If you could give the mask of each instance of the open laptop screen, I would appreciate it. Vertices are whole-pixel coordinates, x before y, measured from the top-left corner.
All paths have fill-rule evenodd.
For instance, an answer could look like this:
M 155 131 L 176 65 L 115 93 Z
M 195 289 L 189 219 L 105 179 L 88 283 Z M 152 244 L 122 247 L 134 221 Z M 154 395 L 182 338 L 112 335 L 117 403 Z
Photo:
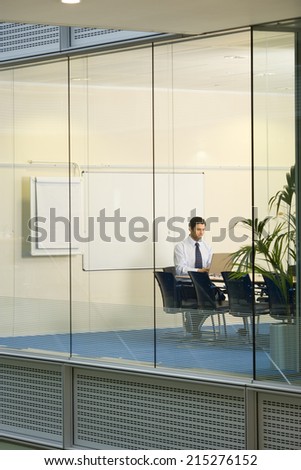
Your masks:
M 209 273 L 212 275 L 220 275 L 222 271 L 229 271 L 233 268 L 232 267 L 231 253 L 215 253 L 213 254 Z

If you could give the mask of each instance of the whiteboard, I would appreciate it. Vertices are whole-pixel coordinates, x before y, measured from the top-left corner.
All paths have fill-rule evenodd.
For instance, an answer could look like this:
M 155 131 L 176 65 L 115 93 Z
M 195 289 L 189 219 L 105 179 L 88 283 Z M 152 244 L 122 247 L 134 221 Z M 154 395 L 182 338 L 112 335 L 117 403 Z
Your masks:
M 156 173 L 155 178 L 151 172 L 137 172 L 133 173 L 117 172 L 82 172 L 84 200 L 82 231 L 86 241 L 81 244 L 81 251 L 83 255 L 83 269 L 87 271 L 101 270 L 134 269 L 152 268 L 155 262 L 155 267 L 161 267 L 173 265 L 173 257 L 174 245 L 188 235 L 188 223 L 191 217 L 197 215 L 203 216 L 204 202 L 204 173 L 178 173 L 174 174 L 162 173 Z

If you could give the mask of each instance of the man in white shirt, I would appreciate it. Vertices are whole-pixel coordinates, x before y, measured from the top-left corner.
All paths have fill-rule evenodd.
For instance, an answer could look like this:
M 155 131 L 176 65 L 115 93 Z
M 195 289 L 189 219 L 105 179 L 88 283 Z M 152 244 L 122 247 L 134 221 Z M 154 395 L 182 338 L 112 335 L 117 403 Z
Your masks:
M 177 275 L 187 275 L 189 271 L 201 271 L 199 272 L 209 271 L 212 257 L 212 249 L 203 239 L 206 227 L 206 223 L 204 219 L 196 216 L 191 219 L 189 223 L 189 235 L 186 239 L 175 246 L 174 255 L 174 262 Z M 201 256 L 197 255 L 198 248 Z M 196 261 L 199 260 L 199 263 Z
M 174 262 L 177 276 L 188 275 L 188 271 L 209 272 L 209 270 L 212 258 L 212 249 L 203 239 L 206 227 L 206 223 L 204 219 L 196 216 L 191 219 L 189 223 L 189 235 L 186 239 L 175 246 L 174 253 Z M 188 312 L 185 312 L 185 324 L 187 331 L 192 333 L 192 335 L 196 337 L 200 335 L 200 327 L 204 320 L 204 315 L 192 311 Z M 186 285 L 186 282 L 182 287 L 182 294 L 186 298 L 192 299 L 196 298 L 195 290 L 192 285 Z M 223 299 L 225 296 L 219 289 L 214 286 L 215 294 L 217 299 Z

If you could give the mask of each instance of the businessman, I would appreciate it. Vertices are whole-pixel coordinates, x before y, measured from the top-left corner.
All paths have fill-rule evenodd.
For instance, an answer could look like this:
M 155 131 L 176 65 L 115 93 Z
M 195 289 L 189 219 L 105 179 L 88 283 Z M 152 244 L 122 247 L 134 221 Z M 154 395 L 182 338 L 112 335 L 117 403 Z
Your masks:
M 174 253 L 174 262 L 177 276 L 188 275 L 188 271 L 209 272 L 209 270 L 212 258 L 212 249 L 203 239 L 206 228 L 206 221 L 201 217 L 196 216 L 191 219 L 189 223 L 189 234 L 186 239 L 175 246 Z M 206 317 L 203 315 L 191 311 L 185 313 L 185 326 L 187 331 L 192 333 L 193 336 L 200 336 L 200 331 L 199 330 Z M 190 300 L 196 298 L 195 290 L 192 285 L 183 284 L 182 289 L 182 293 L 185 298 Z M 217 287 L 213 285 L 215 293 L 216 299 L 220 301 L 225 299 L 224 294 Z
M 193 271 L 208 272 L 210 267 L 212 256 L 212 249 L 203 239 L 206 227 L 206 223 L 204 219 L 196 216 L 191 219 L 189 223 L 189 235 L 186 239 L 175 246 L 174 255 L 174 262 L 177 275 L 187 275 L 189 271 Z

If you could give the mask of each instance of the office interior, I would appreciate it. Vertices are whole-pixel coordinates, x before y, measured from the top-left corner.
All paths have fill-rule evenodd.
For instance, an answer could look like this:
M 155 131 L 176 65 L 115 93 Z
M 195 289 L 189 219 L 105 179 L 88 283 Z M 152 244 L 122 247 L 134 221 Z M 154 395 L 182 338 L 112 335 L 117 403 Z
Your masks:
M 250 316 L 251 335 L 241 335 L 242 319 L 226 314 L 227 335 L 221 328 L 214 334 L 209 317 L 203 327 L 203 335 L 196 340 L 184 329 L 182 313 L 169 314 L 164 311 L 160 290 L 153 273 L 173 263 L 172 250 L 167 261 L 154 237 L 152 221 L 163 215 L 166 221 L 179 215 L 174 201 L 189 193 L 190 211 L 201 206 L 203 217 L 209 221 L 205 237 L 215 253 L 233 253 L 246 243 L 252 243 L 252 236 L 237 222 L 242 218 L 262 218 L 271 215 L 270 199 L 286 185 L 286 176 L 294 166 L 298 177 L 299 131 L 298 126 L 299 78 L 299 30 L 297 21 L 292 25 L 246 28 L 197 37 L 168 38 L 116 47 L 2 65 L 0 69 L 1 121 L 1 226 L 2 261 L 0 269 L 2 321 L 0 347 L 2 368 L 6 381 L 30 370 L 34 376 L 43 369 L 52 379 L 69 385 L 56 390 L 56 398 L 62 395 L 70 433 L 67 437 L 59 416 L 52 418 L 55 431 L 25 427 L 16 417 L 16 423 L 2 422 L 2 435 L 59 447 L 114 448 L 169 448 L 263 448 L 300 448 L 300 441 L 291 435 L 282 441 L 268 437 L 269 422 L 262 428 L 259 416 L 270 393 L 287 394 L 287 404 L 300 413 L 300 375 L 298 255 L 296 261 L 296 311 L 289 343 L 278 337 L 276 356 L 271 353 L 271 332 L 282 322 L 265 314 L 258 323 Z M 218 401 L 231 390 L 233 409 L 242 410 L 238 436 L 233 435 L 234 423 L 229 423 L 229 437 L 215 437 L 217 423 L 213 424 L 211 437 L 193 439 L 180 434 L 160 443 L 151 430 L 143 442 L 138 439 L 140 422 L 131 441 L 113 431 L 106 440 L 105 431 L 96 426 L 85 434 L 84 413 L 79 406 L 85 388 L 99 390 L 100 383 L 119 385 L 127 375 L 127 388 L 158 390 L 157 403 L 173 387 L 189 400 L 192 395 L 200 394 L 203 398 L 221 389 Z M 48 180 L 52 195 L 62 180 L 67 186 L 67 196 L 62 202 L 64 214 L 79 216 L 81 238 L 87 237 L 89 209 L 93 195 L 102 193 L 107 178 L 106 194 L 112 193 L 115 202 L 110 211 L 121 209 L 123 196 L 113 184 L 115 175 L 132 182 L 132 217 L 140 216 L 139 209 L 150 206 L 149 225 L 136 221 L 134 247 L 139 251 L 142 234 L 149 239 L 147 258 L 141 265 L 124 261 L 131 232 L 129 217 L 113 230 L 108 220 L 105 235 L 121 239 L 122 249 L 116 258 L 106 256 L 109 242 L 70 241 L 53 254 L 52 248 L 39 250 L 39 243 L 27 241 L 31 234 L 29 221 L 40 202 L 34 187 L 36 181 Z M 165 205 L 161 212 L 160 174 L 165 174 Z M 78 415 L 71 420 L 71 405 L 66 406 L 67 387 Z M 94 183 L 97 193 L 91 192 L 89 175 L 101 175 L 100 183 Z M 187 218 L 174 224 L 188 234 L 189 212 Z M 186 185 L 191 175 L 198 181 L 192 191 Z M 104 410 L 98 410 L 94 396 L 90 405 L 101 416 Z M 298 206 L 294 203 L 291 207 L 298 221 Z M 250 401 L 258 418 L 250 417 Z M 125 429 L 131 429 L 129 417 L 124 420 Z M 100 211 L 103 207 L 100 200 L 93 202 Z M 140 185 L 143 175 L 147 175 L 146 184 Z M 260 407 L 254 403 L 260 393 Z M 187 419 L 183 432 L 191 426 Z M 74 183 L 80 184 L 75 196 Z M 84 374 L 90 385 L 84 385 Z

